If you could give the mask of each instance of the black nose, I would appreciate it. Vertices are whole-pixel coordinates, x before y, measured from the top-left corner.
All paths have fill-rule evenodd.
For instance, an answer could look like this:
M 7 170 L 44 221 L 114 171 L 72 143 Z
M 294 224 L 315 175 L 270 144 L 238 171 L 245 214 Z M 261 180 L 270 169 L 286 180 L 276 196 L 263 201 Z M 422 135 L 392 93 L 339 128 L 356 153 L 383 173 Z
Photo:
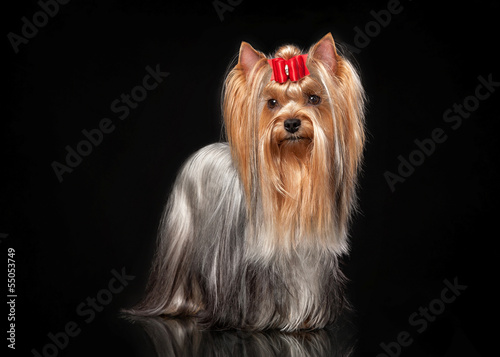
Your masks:
M 300 127 L 301 123 L 301 120 L 299 119 L 288 119 L 284 121 L 284 124 L 285 130 L 291 133 L 294 133 L 298 131 Z

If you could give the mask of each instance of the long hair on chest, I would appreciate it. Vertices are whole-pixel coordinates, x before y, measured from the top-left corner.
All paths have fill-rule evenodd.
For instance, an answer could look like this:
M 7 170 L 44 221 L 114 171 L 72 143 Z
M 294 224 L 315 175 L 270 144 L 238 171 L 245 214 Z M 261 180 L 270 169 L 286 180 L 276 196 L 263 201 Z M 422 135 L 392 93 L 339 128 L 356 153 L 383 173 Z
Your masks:
M 348 252 L 347 227 L 356 202 L 355 190 L 364 144 L 364 94 L 358 74 L 350 62 L 338 53 L 332 35 L 328 34 L 304 53 L 294 45 L 281 46 L 270 58 L 252 48 L 248 43 L 242 42 L 237 65 L 226 76 L 222 106 L 227 142 L 208 145 L 194 154 L 185 162 L 178 175 L 161 219 L 155 256 L 144 299 L 127 312 L 145 316 L 194 316 L 205 327 L 262 330 L 274 328 L 286 331 L 321 328 L 333 321 L 344 305 L 344 277 L 339 268 L 339 259 Z

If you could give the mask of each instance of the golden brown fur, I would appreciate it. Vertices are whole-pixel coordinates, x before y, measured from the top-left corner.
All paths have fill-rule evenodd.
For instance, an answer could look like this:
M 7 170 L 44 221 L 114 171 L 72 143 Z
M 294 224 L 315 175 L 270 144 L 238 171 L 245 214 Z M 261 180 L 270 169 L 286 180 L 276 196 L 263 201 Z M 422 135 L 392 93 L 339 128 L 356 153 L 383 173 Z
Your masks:
M 272 71 L 265 56 L 246 43 L 242 44 L 238 65 L 230 72 L 226 80 L 223 111 L 227 135 L 234 159 L 238 166 L 245 191 L 251 217 L 256 203 L 255 190 L 260 191 L 266 224 L 272 230 L 276 245 L 286 249 L 292 248 L 299 244 L 301 238 L 311 237 L 327 248 L 338 250 L 337 236 L 343 235 L 354 200 L 354 191 L 365 139 L 363 114 L 364 100 L 361 84 L 351 64 L 337 54 L 332 36 L 328 34 L 308 51 L 309 55 L 307 66 L 311 74 L 296 82 L 288 81 L 282 84 L 270 80 Z M 301 118 L 300 140 L 285 141 L 287 134 L 283 129 L 283 121 L 290 118 Z M 286 45 L 279 48 L 274 55 L 287 60 L 302 53 L 296 46 Z M 307 105 L 308 94 L 318 95 L 322 100 L 319 106 Z M 280 105 L 279 110 L 269 110 L 264 103 L 271 98 L 276 99 Z M 332 234 L 331 229 L 335 225 L 341 230 Z

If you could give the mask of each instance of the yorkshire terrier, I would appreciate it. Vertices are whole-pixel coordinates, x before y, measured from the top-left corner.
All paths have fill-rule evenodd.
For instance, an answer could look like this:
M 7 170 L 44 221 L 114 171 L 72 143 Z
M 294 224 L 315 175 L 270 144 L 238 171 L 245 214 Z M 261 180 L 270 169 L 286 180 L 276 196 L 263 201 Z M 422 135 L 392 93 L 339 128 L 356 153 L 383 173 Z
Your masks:
M 344 276 L 339 268 L 339 258 L 348 252 L 347 227 L 356 202 L 355 193 L 356 183 L 364 146 L 364 94 L 360 79 L 353 65 L 337 52 L 333 38 L 330 32 L 305 53 L 293 45 L 282 46 L 269 58 L 245 42 L 241 44 L 238 61 L 225 80 L 223 94 L 223 116 L 228 143 L 209 144 L 191 156 L 180 170 L 160 223 L 157 248 L 144 299 L 128 312 L 145 316 L 193 316 L 208 328 L 257 330 L 276 329 L 291 331 L 321 328 L 332 322 L 344 306 Z

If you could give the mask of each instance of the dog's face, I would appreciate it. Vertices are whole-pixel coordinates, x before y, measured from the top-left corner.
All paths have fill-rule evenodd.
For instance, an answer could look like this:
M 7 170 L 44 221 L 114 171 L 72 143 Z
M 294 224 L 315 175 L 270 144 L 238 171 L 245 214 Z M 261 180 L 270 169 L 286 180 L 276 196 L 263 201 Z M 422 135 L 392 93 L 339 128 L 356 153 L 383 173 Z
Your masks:
M 312 75 L 297 82 L 287 82 L 283 84 L 272 82 L 266 85 L 261 96 L 262 100 L 260 104 L 262 111 L 259 119 L 258 132 L 259 141 L 269 148 L 261 148 L 274 157 L 287 155 L 291 155 L 304 162 L 308 161 L 314 146 L 316 136 L 329 140 L 333 140 L 333 121 L 330 108 L 330 99 L 322 86 Z
M 333 138 L 333 123 L 329 108 L 329 99 L 322 87 L 317 81 L 310 77 L 295 83 L 291 82 L 284 84 L 272 82 L 267 85 L 262 94 L 262 111 L 259 122 L 259 138 L 272 148 L 275 156 L 285 152 L 289 152 L 305 160 L 307 155 L 311 153 L 314 143 L 315 131 L 321 131 L 326 138 Z

